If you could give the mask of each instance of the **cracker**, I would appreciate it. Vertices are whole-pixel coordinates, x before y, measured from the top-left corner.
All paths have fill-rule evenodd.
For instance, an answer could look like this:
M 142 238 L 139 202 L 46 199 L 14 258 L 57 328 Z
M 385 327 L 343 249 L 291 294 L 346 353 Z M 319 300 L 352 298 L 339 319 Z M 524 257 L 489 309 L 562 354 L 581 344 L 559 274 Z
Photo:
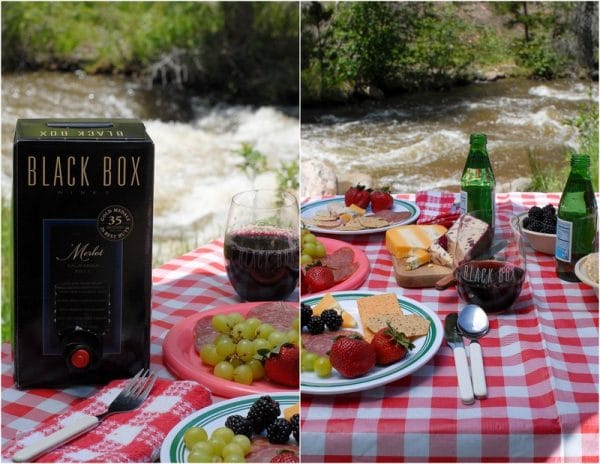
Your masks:
M 383 328 L 387 327 L 387 323 L 389 322 L 393 328 L 400 332 L 404 333 L 406 337 L 413 339 L 427 335 L 429 330 L 430 322 L 427 320 L 415 314 L 398 316 L 382 314 L 384 315 L 375 315 L 367 319 L 367 326 L 369 330 L 375 333 Z
M 368 342 L 372 339 L 375 333 L 368 328 L 368 319 L 377 315 L 401 316 L 402 314 L 396 295 L 392 293 L 384 294 L 374 295 L 357 299 L 356 301 L 363 328 L 363 333 L 364 337 Z
M 358 219 L 361 225 L 366 228 L 378 228 L 388 226 L 390 223 L 382 218 L 369 216 L 358 217 Z

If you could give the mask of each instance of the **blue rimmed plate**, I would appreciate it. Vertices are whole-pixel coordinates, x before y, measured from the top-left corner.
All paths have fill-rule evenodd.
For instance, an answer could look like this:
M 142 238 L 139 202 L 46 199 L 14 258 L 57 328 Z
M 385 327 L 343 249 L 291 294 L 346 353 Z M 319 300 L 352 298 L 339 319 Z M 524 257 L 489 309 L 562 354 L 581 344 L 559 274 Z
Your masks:
M 412 223 L 416 221 L 420 214 L 420 210 L 416 203 L 398 199 L 394 199 L 393 206 L 391 210 L 395 212 L 403 212 L 410 213 L 406 217 L 399 221 L 391 223 L 383 227 L 359 230 L 346 231 L 337 229 L 323 228 L 307 223 L 306 224 L 307 228 L 313 232 L 324 234 L 345 235 L 362 235 L 383 232 L 393 227 Z M 326 213 L 331 208 L 338 210 L 345 207 L 344 196 L 333 196 L 335 197 L 325 198 L 309 202 L 301 206 L 301 219 L 310 221 L 318 213 Z M 366 214 L 372 214 L 370 206 L 368 206 Z
M 160 462 L 183 463 L 187 462 L 187 457 L 189 453 L 183 441 L 183 436 L 186 430 L 191 427 L 203 427 L 210 436 L 211 432 L 219 427 L 223 427 L 228 416 L 239 414 L 245 416 L 254 402 L 264 394 L 251 395 L 243 396 L 220 402 L 215 403 L 192 414 L 181 421 L 168 433 L 161 447 Z M 299 395 L 296 393 L 287 393 L 281 392 L 268 394 L 274 399 L 279 402 L 282 413 L 284 409 L 299 402 Z
M 313 372 L 301 372 L 301 389 L 302 393 L 325 395 L 355 392 L 375 388 L 404 377 L 411 374 L 423 366 L 436 354 L 440 347 L 443 339 L 443 330 L 441 322 L 436 313 L 426 306 L 412 299 L 397 295 L 397 299 L 404 314 L 413 314 L 424 318 L 430 322 L 428 334 L 413 340 L 415 348 L 409 352 L 403 360 L 388 366 L 376 366 L 364 376 L 356 378 L 344 378 L 334 370 L 329 378 L 320 378 Z M 362 334 L 362 328 L 356 301 L 359 298 L 380 294 L 381 292 L 342 292 L 332 293 L 332 295 L 344 310 L 351 314 L 357 322 L 359 326 L 356 330 Z M 319 302 L 321 296 L 303 299 L 302 302 L 314 306 Z

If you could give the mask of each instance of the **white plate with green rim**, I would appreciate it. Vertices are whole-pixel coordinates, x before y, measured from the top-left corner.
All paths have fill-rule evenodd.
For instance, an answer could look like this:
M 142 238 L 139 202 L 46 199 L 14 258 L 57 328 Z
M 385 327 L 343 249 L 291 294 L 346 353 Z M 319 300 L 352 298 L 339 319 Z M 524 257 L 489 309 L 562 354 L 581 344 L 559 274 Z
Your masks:
M 213 404 L 190 415 L 177 424 L 167 435 L 161 447 L 160 458 L 161 462 L 182 463 L 186 463 L 189 452 L 184 443 L 183 436 L 186 430 L 191 427 L 203 427 L 207 432 L 209 436 L 214 429 L 224 426 L 227 417 L 238 414 L 245 416 L 252 405 L 262 394 L 242 396 Z M 269 394 L 273 399 L 279 402 L 281 411 L 282 418 L 284 409 L 299 402 L 299 395 L 295 393 L 288 393 L 283 392 Z
M 393 227 L 412 223 L 416 221 L 420 214 L 420 210 L 416 203 L 394 198 L 392 211 L 399 213 L 406 213 L 406 217 L 399 221 L 394 222 L 384 227 L 358 230 L 344 230 L 324 228 L 307 223 L 307 228 L 313 232 L 325 234 L 344 235 L 362 235 L 383 232 Z M 334 196 L 329 198 L 325 198 L 309 202 L 301 206 L 301 218 L 304 220 L 311 220 L 317 213 L 326 212 L 331 208 L 338 210 L 345 208 L 344 196 Z M 366 215 L 373 214 L 370 205 L 366 211 Z
M 331 376 L 326 378 L 320 378 L 313 372 L 302 371 L 301 376 L 301 389 L 302 393 L 321 395 L 327 395 L 362 391 L 378 387 L 402 378 L 415 372 L 428 362 L 438 351 L 443 340 L 443 327 L 437 314 L 430 308 L 412 299 L 397 295 L 397 299 L 404 314 L 414 314 L 424 318 L 430 322 L 428 334 L 412 341 L 415 346 L 402 360 L 387 366 L 376 366 L 365 375 L 357 378 L 346 378 L 342 376 L 334 369 Z M 381 294 L 383 292 L 355 291 L 331 293 L 332 295 L 343 309 L 352 315 L 358 324 L 357 331 L 362 334 L 362 327 L 356 303 L 358 298 Z M 302 302 L 313 306 L 317 304 L 322 296 L 305 298 Z

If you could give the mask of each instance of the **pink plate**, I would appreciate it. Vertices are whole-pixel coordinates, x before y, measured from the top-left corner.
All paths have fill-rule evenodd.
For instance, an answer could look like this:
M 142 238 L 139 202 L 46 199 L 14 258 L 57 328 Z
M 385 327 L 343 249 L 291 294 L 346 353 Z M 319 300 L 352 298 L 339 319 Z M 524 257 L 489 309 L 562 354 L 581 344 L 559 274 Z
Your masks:
M 343 247 L 348 247 L 352 249 L 354 253 L 354 262 L 358 263 L 359 266 L 356 271 L 345 280 L 321 293 L 327 293 L 358 289 L 365 281 L 370 271 L 370 265 L 368 259 L 363 251 L 357 247 L 353 246 L 346 242 L 334 239 L 322 237 L 318 237 L 318 239 L 325 247 L 327 255 L 328 255 Z M 304 297 L 312 294 L 308 293 L 301 296 Z
M 195 347 L 193 333 L 196 322 L 201 319 L 219 314 L 231 313 L 236 311 L 244 315 L 252 308 L 262 303 L 260 302 L 251 302 L 224 306 L 190 316 L 177 324 L 169 331 L 163 343 L 163 357 L 164 363 L 169 370 L 176 378 L 194 380 L 204 385 L 215 395 L 230 398 L 242 395 L 280 391 L 290 391 L 297 392 L 299 388 L 292 388 L 270 382 L 266 380 L 255 381 L 250 385 L 245 385 L 216 377 L 212 373 L 212 367 L 203 364 Z

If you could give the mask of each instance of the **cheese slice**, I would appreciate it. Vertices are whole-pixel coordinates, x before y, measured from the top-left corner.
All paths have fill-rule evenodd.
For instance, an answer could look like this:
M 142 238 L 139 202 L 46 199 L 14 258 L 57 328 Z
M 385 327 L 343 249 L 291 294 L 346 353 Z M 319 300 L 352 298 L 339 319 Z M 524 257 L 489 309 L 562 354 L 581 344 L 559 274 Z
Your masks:
M 389 252 L 397 258 L 405 258 L 415 254 L 416 250 L 427 250 L 433 241 L 447 232 L 446 227 L 439 225 L 407 225 L 393 228 L 386 231 L 386 247 Z
M 405 261 L 407 270 L 413 270 L 431 261 L 431 255 L 426 250 L 420 249 L 415 249 L 411 254 Z
M 441 246 L 436 239 L 430 246 L 428 250 L 431 258 L 432 263 L 448 267 L 453 267 L 453 259 L 451 255 Z
M 351 204 L 348 209 L 356 213 L 357 214 L 362 216 L 363 215 L 366 213 L 366 210 L 362 208 L 355 204 Z
M 320 316 L 323 311 L 327 309 L 334 309 L 341 314 L 342 318 L 342 328 L 356 328 L 357 326 L 356 320 L 353 318 L 351 314 L 343 310 L 339 304 L 331 294 L 327 293 L 319 302 L 313 309 L 313 315 L 317 315 Z
M 295 404 L 284 409 L 283 413 L 286 420 L 290 421 L 293 415 L 298 414 L 299 414 L 299 403 L 295 403 Z

